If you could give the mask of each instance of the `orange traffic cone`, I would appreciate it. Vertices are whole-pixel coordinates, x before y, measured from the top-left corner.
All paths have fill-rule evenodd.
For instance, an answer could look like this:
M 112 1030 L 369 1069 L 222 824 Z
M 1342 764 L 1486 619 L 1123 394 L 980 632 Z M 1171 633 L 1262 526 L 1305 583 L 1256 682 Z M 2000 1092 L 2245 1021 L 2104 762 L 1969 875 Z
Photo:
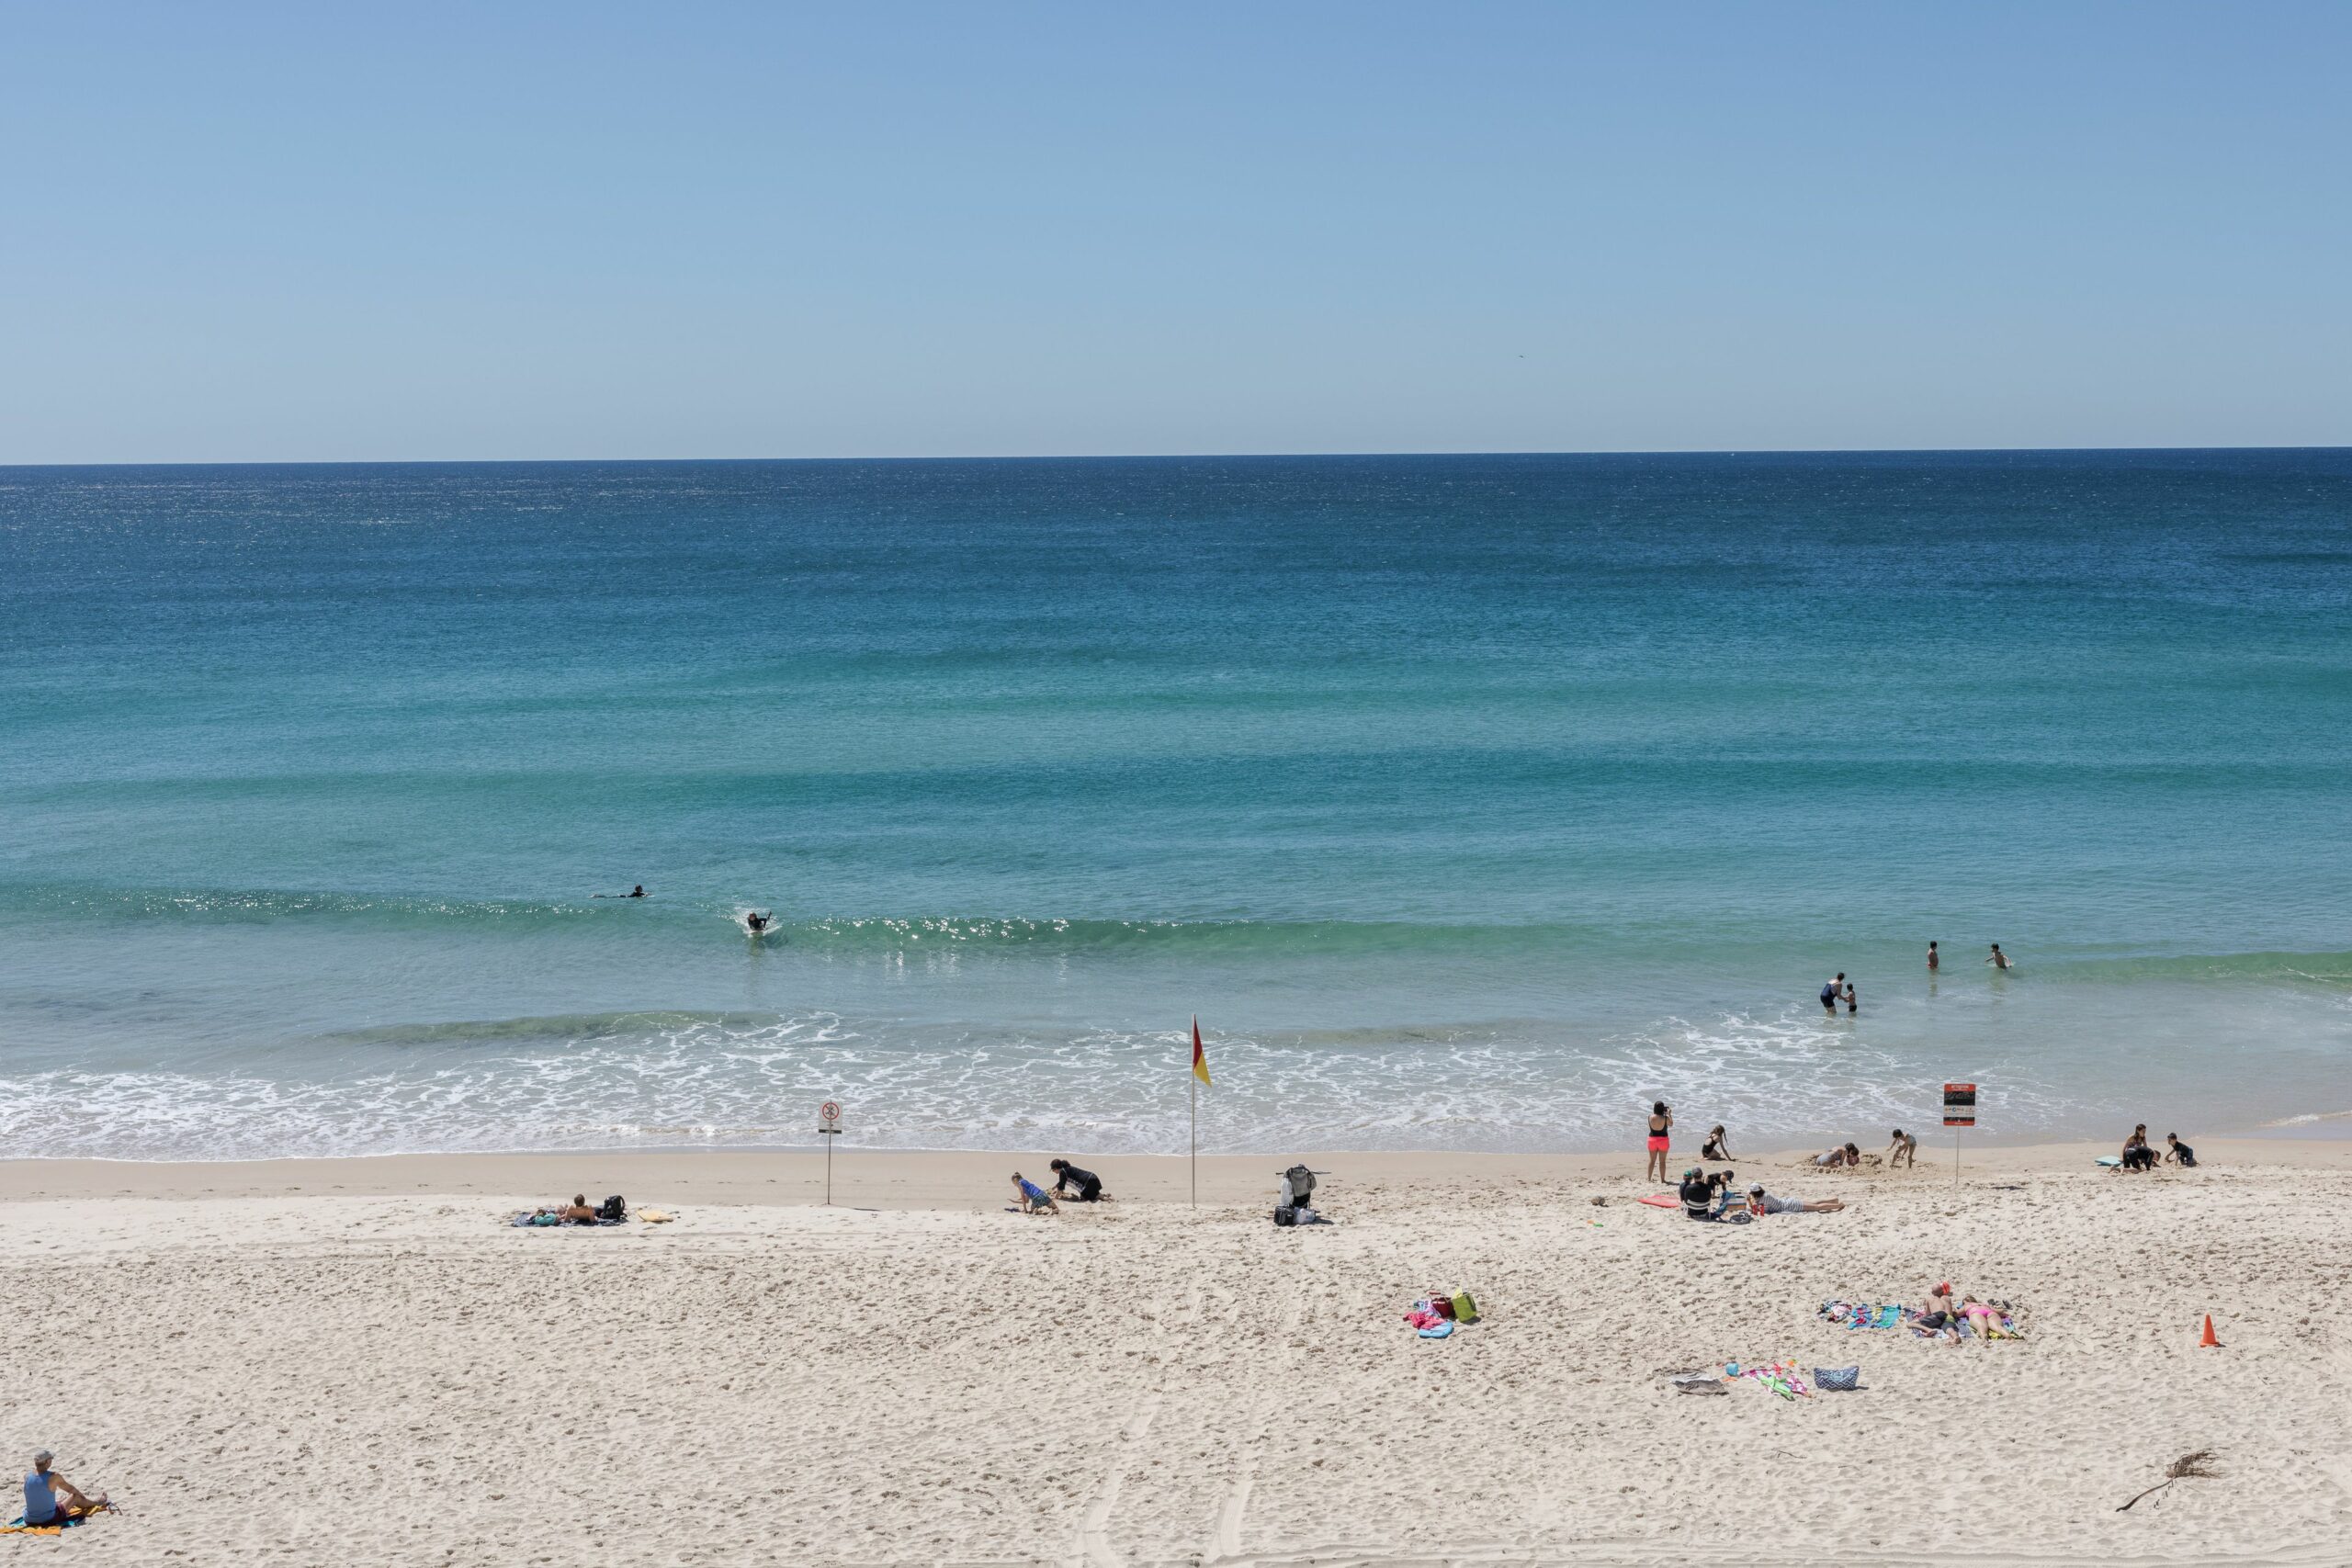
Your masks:
M 2211 1314 L 2205 1314 L 2199 1348 L 2220 1348 L 2220 1343 L 2216 1337 Z

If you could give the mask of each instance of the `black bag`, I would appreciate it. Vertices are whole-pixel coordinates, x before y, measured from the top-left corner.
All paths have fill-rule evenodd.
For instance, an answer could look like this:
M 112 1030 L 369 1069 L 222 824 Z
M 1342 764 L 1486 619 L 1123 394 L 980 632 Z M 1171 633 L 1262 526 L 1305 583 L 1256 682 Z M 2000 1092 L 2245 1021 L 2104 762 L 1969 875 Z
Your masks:
M 1295 1224 L 1295 1209 L 1292 1204 L 1278 1204 L 1274 1210 L 1274 1224 L 1279 1227 L 1290 1227 Z
M 606 1197 L 597 1210 L 598 1221 L 609 1223 L 624 1221 L 627 1216 L 627 1205 L 623 1196 L 614 1195 Z

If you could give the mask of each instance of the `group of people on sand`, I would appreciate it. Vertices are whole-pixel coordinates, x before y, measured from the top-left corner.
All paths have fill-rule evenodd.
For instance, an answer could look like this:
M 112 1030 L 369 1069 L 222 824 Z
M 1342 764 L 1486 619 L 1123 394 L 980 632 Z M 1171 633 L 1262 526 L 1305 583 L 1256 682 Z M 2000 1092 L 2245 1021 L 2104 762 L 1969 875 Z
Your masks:
M 1027 1179 L 1018 1169 L 1011 1177 L 1020 1213 L 1059 1213 L 1057 1200 L 1066 1198 L 1078 1202 L 1097 1202 L 1112 1200 L 1098 1175 L 1077 1167 L 1064 1158 L 1057 1157 L 1049 1161 L 1049 1168 L 1057 1178 L 1050 1191 Z
M 2169 1162 L 2184 1168 L 2195 1168 L 2197 1161 L 2193 1148 L 2180 1141 L 2176 1132 L 2165 1134 L 2165 1148 L 2161 1154 L 2150 1145 L 2145 1123 L 2138 1123 L 2125 1141 L 2121 1152 L 2120 1169 L 2143 1171 L 2154 1168 L 2158 1164 Z
M 1947 1281 L 1935 1285 L 1909 1324 L 1916 1337 L 1957 1344 L 1962 1337 L 1961 1325 L 1964 1323 L 1973 1333 L 1987 1340 L 2023 1337 L 2006 1303 L 1980 1300 L 1972 1294 L 1962 1295 L 1955 1305 L 1953 1287 Z
M 1677 1183 L 1677 1192 L 1687 1218 L 1708 1221 L 1748 1218 L 1778 1213 L 1828 1213 L 1843 1209 L 1842 1199 L 1809 1201 L 1771 1196 L 1760 1183 L 1750 1184 L 1742 1199 L 1733 1169 L 1710 1172 L 1702 1166 L 1687 1168 Z M 1655 1101 L 1648 1123 L 1649 1172 L 1661 1181 L 1670 1180 L 1666 1168 L 1671 1147 L 1672 1110 L 1664 1100 Z M 1713 1124 L 1702 1144 L 1701 1160 L 1727 1164 L 1733 1158 L 1724 1124 Z
M 1686 1218 L 1708 1222 L 1756 1218 L 1774 1214 L 1839 1212 L 1844 1206 L 1841 1199 L 1803 1200 L 1771 1195 L 1760 1182 L 1749 1185 L 1743 1196 L 1738 1192 L 1736 1173 L 1730 1169 L 1711 1173 L 1697 1166 L 1685 1170 L 1677 1190 Z

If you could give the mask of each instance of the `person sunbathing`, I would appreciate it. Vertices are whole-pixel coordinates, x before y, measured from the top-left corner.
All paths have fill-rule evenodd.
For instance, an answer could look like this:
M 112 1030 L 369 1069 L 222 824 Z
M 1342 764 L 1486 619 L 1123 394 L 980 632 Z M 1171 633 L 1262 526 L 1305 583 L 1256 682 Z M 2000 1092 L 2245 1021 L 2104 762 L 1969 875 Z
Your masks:
M 1759 1216 L 1776 1213 L 1833 1213 L 1842 1211 L 1843 1203 L 1839 1199 L 1807 1201 L 1770 1196 L 1760 1184 L 1752 1186 L 1748 1191 L 1748 1206 L 1750 1213 Z
M 1947 1282 L 1940 1282 L 1933 1288 L 1914 1319 L 1913 1329 L 1919 1337 L 1943 1338 L 1953 1344 L 1958 1340 L 1957 1325 L 1960 1315 L 1953 1306 L 1951 1286 Z
M 1042 1188 L 1028 1180 L 1017 1169 L 1011 1178 L 1022 1213 L 1058 1213 L 1058 1208 L 1053 1197 Z
M 46 1449 L 33 1455 L 34 1469 L 24 1480 L 25 1504 L 22 1518 L 28 1527 L 59 1526 L 112 1506 L 104 1492 L 93 1500 L 65 1478 L 51 1470 L 54 1456 Z
M 584 1194 L 576 1194 L 570 1205 L 557 1210 L 558 1218 L 566 1223 L 593 1223 L 598 1218 L 597 1209 L 586 1204 Z
M 1972 1295 L 1963 1298 L 1961 1314 L 1983 1338 L 1989 1340 L 1996 1338 L 2021 1338 L 2022 1335 L 2015 1329 L 2007 1312 L 1993 1303 L 1980 1301 Z

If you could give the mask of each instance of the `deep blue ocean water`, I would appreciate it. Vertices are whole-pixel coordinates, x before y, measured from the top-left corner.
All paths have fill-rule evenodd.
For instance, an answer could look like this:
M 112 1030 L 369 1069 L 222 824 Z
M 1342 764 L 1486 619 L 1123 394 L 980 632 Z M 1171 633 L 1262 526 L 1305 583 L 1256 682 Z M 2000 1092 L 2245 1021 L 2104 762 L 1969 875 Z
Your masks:
M 819 1099 L 843 1099 L 858 1142 L 1181 1149 L 1188 1018 L 1200 1013 L 1217 1083 L 1202 1100 L 1204 1148 L 1632 1146 L 1651 1098 L 1758 1143 L 1932 1123 L 1944 1078 L 1981 1080 L 1991 1135 L 2118 1134 L 2137 1120 L 2205 1131 L 2352 1111 L 2352 451 L 0 468 L 0 1154 L 175 1156 L 804 1140 Z M 1825 1020 L 1814 994 L 1836 969 L 1857 978 L 1860 1013 Z M 735 919 L 772 908 L 779 935 L 750 942 Z

